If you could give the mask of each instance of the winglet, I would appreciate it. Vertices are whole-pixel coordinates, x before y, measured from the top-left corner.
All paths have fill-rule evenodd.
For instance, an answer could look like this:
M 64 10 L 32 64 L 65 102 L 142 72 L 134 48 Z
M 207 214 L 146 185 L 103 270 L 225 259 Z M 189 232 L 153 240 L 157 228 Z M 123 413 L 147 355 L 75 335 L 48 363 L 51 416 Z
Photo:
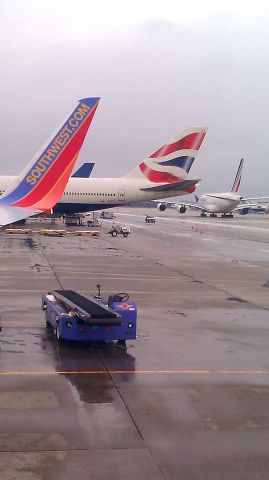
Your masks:
M 50 210 L 57 203 L 63 192 L 73 169 L 76 160 L 90 125 L 94 115 L 100 99 L 99 97 L 81 99 L 78 105 L 49 139 L 38 153 L 22 172 L 13 188 L 0 197 L 0 205 L 5 205 L 30 208 L 33 210 Z

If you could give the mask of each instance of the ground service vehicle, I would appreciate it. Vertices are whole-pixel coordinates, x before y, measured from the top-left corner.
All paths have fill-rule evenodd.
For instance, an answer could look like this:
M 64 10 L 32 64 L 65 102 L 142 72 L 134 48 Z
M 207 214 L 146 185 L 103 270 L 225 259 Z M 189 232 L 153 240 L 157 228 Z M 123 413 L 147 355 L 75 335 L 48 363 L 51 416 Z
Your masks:
M 100 287 L 98 284 L 98 295 L 94 297 L 86 296 L 72 290 L 56 290 L 48 292 L 48 294 L 42 296 L 42 308 L 45 312 L 45 317 L 46 325 L 52 327 L 59 342 L 66 340 L 81 341 L 92 341 L 117 340 L 119 344 L 125 344 L 126 340 L 136 339 L 136 331 L 137 310 L 135 302 L 129 300 L 129 295 L 125 293 L 121 293 L 110 295 L 107 301 L 100 296 Z
M 100 227 L 101 225 L 100 221 L 95 217 L 90 214 L 73 214 L 71 215 L 65 215 L 65 225 L 70 226 L 81 226 L 96 227 Z
M 156 220 L 154 219 L 156 218 L 150 215 L 146 215 L 145 220 L 146 223 L 155 223 Z
M 101 212 L 100 217 L 106 219 L 111 219 L 115 218 L 115 213 L 114 215 L 113 211 L 109 210 L 105 210 Z
M 129 228 L 127 227 L 117 225 L 113 225 L 111 229 L 108 233 L 112 234 L 111 235 L 111 236 L 116 237 L 118 235 L 124 235 L 122 236 L 127 237 L 131 232 Z

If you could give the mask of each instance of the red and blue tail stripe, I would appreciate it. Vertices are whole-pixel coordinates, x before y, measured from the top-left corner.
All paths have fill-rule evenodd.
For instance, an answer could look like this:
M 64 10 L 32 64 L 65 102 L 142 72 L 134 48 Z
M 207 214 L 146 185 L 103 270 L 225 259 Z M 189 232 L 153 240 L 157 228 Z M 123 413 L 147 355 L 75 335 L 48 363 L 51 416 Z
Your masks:
M 194 160 L 194 157 L 186 156 L 180 156 L 182 157 L 177 157 L 173 159 L 164 161 L 160 161 L 159 160 L 158 165 L 172 166 L 179 167 L 186 171 L 188 173 L 191 168 L 192 164 Z
M 151 182 L 158 183 L 171 183 L 178 182 L 184 179 L 189 171 L 206 134 L 206 128 L 198 128 L 194 127 L 187 129 L 179 136 L 163 146 L 152 154 L 150 157 L 139 165 L 140 170 L 145 177 Z
M 150 156 L 150 158 L 160 158 L 182 150 L 199 150 L 200 147 L 205 136 L 206 132 L 197 132 L 188 135 L 184 137 L 173 143 L 167 144 L 163 146 Z
M 240 161 L 239 165 L 234 181 L 231 191 L 237 193 L 239 189 L 241 181 L 242 176 L 242 172 L 244 160 L 243 157 Z
M 76 160 L 94 115 L 99 102 L 99 98 L 87 98 L 80 100 L 76 108 L 53 137 L 49 141 L 42 150 L 42 153 L 29 164 L 19 178 L 17 184 L 13 190 L 0 197 L 0 203 L 7 205 L 36 208 L 46 210 L 52 208 L 58 200 L 63 192 L 74 166 Z

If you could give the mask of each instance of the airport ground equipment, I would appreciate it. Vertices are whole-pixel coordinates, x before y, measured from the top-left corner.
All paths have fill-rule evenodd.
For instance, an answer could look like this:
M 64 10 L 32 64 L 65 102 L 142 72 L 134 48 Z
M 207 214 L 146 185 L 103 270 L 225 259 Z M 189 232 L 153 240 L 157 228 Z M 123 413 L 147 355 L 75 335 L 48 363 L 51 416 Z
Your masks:
M 114 225 L 113 225 L 111 229 L 108 233 L 112 235 L 110 236 L 116 237 L 118 235 L 124 235 L 122 236 L 126 237 L 131 233 L 130 228 L 124 226 Z
M 89 214 L 81 214 L 73 213 L 75 214 L 65 215 L 65 225 L 70 226 L 82 226 L 95 227 L 99 227 L 102 225 L 101 224 L 97 217 L 93 215 Z
M 156 218 L 150 215 L 146 215 L 145 220 L 146 223 L 155 223 L 156 220 L 154 219 Z
M 66 340 L 79 341 L 108 341 L 117 340 L 119 344 L 125 344 L 126 340 L 136 339 L 136 333 L 137 310 L 135 302 L 129 300 L 129 295 L 125 293 L 121 293 L 110 295 L 107 301 L 100 295 L 100 285 L 97 285 L 98 289 L 98 294 L 94 297 L 84 295 L 72 290 L 56 290 L 48 292 L 48 294 L 42 296 L 42 308 L 45 312 L 45 317 L 46 325 L 52 327 L 59 342 Z
M 111 219 L 115 218 L 115 215 L 113 211 L 109 210 L 105 210 L 101 212 L 100 217 L 106 219 Z

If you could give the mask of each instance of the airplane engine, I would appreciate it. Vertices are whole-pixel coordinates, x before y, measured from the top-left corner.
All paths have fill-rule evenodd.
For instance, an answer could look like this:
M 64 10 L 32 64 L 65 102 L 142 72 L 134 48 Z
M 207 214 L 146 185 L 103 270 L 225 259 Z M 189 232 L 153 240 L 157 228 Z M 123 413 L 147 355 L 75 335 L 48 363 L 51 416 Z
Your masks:
M 249 210 L 249 209 L 245 207 L 239 210 L 240 215 L 244 215 L 248 214 Z
M 158 210 L 162 211 L 161 212 L 165 211 L 167 207 L 166 203 L 158 203 L 157 206 Z
M 186 206 L 182 205 L 177 208 L 178 213 L 183 214 L 186 212 Z

